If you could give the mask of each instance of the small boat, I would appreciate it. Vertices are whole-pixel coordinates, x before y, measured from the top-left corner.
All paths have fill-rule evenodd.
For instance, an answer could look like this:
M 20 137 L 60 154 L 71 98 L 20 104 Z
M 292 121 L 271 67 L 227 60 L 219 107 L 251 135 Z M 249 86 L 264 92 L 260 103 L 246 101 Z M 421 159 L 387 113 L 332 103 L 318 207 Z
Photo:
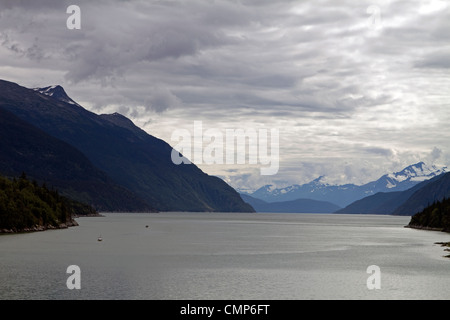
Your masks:
M 103 239 L 101 235 L 98 237 L 98 241 L 102 241 Z

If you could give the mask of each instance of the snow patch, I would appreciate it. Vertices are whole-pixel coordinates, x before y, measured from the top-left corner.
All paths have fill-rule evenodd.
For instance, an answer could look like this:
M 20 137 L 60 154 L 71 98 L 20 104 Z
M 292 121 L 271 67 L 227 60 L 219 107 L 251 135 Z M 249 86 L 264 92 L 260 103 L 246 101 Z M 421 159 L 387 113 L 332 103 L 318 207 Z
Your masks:
M 386 188 L 390 188 L 389 189 L 396 187 L 396 184 L 393 183 L 389 181 L 386 186 Z

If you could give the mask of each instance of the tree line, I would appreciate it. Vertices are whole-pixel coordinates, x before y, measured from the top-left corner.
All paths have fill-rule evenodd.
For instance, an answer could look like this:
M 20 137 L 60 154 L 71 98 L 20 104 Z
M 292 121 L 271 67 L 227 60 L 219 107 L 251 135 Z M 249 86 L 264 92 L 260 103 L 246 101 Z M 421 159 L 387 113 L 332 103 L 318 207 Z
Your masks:
M 97 214 L 96 210 L 89 206 L 60 195 L 57 190 L 49 188 L 44 184 L 40 185 L 34 180 L 30 181 L 24 172 L 20 177 L 11 179 L 5 177 L 0 175 L 0 230 L 5 230 L 17 232 L 39 227 L 47 228 L 52 227 L 60 227 L 71 222 L 74 215 L 80 215 Z
M 450 232 L 450 198 L 445 198 L 441 201 L 437 201 L 420 212 L 412 216 L 411 221 L 408 225 L 417 226 L 430 228 L 437 229 L 441 229 L 444 231 Z

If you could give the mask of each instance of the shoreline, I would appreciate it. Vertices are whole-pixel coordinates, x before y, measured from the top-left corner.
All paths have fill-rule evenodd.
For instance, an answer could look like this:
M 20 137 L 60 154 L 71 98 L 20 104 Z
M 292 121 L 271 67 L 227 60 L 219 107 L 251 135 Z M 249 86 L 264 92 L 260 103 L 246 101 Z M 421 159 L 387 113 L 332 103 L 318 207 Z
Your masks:
M 80 215 L 76 215 L 76 214 L 72 216 L 73 219 L 83 217 L 105 217 L 105 216 L 99 213 L 94 213 L 96 214 L 90 214 Z
M 449 252 L 450 252 L 450 242 L 435 242 L 434 244 L 442 246 L 440 247 L 445 247 L 444 251 Z M 450 254 L 446 255 L 442 257 L 449 258 L 450 258 Z
M 437 231 L 446 233 L 450 233 L 450 230 L 447 230 L 443 228 L 434 228 L 425 226 L 415 225 L 406 225 L 405 228 L 409 228 L 414 229 L 429 231 Z M 442 246 L 440 247 L 445 247 L 444 251 L 449 252 L 450 250 L 450 242 L 435 242 L 434 244 Z M 442 256 L 445 258 L 450 258 L 450 254 Z
M 72 215 L 71 220 L 71 221 L 64 223 L 60 223 L 60 224 L 56 226 L 52 225 L 36 225 L 34 226 L 21 229 L 11 228 L 13 229 L 5 229 L 7 228 L 0 229 L 0 235 L 5 234 L 10 234 L 27 233 L 44 231 L 49 230 L 68 229 L 66 228 L 72 227 L 79 226 L 78 222 L 74 219 L 84 217 L 105 217 L 105 216 L 98 213 L 94 213 L 96 214 L 76 215 Z
M 73 218 L 72 221 L 66 223 L 62 223 L 56 226 L 52 225 L 36 225 L 34 226 L 21 229 L 0 229 L 0 234 L 12 234 L 25 233 L 38 232 L 42 231 L 51 230 L 66 229 L 70 227 L 79 226 L 79 225 Z
M 434 228 L 426 226 L 415 225 L 411 225 L 407 224 L 409 225 L 404 226 L 404 228 L 408 228 L 421 230 L 432 231 L 437 231 L 441 232 L 450 233 L 450 230 L 447 230 L 443 228 Z

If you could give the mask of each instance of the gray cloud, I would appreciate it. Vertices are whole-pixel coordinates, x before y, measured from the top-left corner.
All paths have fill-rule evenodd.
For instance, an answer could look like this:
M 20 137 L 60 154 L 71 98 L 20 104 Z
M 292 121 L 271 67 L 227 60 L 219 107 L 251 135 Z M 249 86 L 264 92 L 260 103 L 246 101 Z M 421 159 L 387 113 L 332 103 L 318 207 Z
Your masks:
M 386 156 L 387 157 L 391 157 L 395 155 L 395 151 L 392 150 L 392 149 L 380 147 L 367 147 L 363 149 L 366 150 L 364 151 L 378 155 Z
M 414 65 L 415 67 L 420 68 L 424 68 L 445 69 L 449 69 L 450 67 L 450 50 L 445 51 L 441 50 L 437 52 L 433 52 L 421 58 L 421 60 L 417 61 Z
M 443 152 L 440 148 L 434 147 L 427 158 L 427 160 L 431 163 L 435 163 L 443 156 Z
M 283 133 L 280 153 L 282 158 L 279 174 L 271 179 L 279 183 L 301 181 L 323 174 L 333 175 L 344 181 L 363 175 L 367 178 L 418 159 L 442 160 L 449 152 L 446 147 L 450 134 L 447 129 L 448 115 L 448 43 L 450 36 L 450 5 L 441 1 L 333 1 L 266 1 L 257 0 L 223 1 L 218 0 L 162 1 L 77 1 L 81 9 L 82 30 L 66 29 L 67 7 L 73 1 L 36 0 L 3 0 L 0 4 L 0 74 L 10 80 L 31 87 L 62 84 L 74 99 L 97 112 L 122 112 L 151 133 L 170 142 L 171 131 L 179 127 L 192 125 L 193 120 L 203 120 L 216 127 L 280 127 Z M 226 177 L 237 184 L 255 185 L 271 181 L 254 175 L 258 169 L 207 167 L 208 172 Z M 366 10 L 371 4 L 380 8 L 380 24 L 375 29 L 368 25 L 370 17 Z M 430 149 L 435 146 L 439 151 L 430 156 Z

